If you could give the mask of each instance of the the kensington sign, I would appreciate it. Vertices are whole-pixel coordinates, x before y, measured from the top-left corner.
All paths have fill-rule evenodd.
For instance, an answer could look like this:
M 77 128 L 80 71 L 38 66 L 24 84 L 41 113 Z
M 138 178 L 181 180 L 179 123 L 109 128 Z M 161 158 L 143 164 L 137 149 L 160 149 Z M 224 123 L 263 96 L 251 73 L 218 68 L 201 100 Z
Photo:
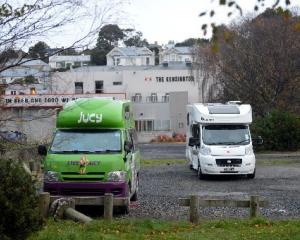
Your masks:
M 101 94 L 55 94 L 49 95 L 51 94 L 35 95 L 2 95 L 0 98 L 0 107 L 56 107 L 61 107 L 65 104 L 73 100 L 81 98 L 91 98 L 95 97 L 104 98 L 111 98 L 119 100 L 123 100 L 127 98 L 125 93 L 103 93 Z

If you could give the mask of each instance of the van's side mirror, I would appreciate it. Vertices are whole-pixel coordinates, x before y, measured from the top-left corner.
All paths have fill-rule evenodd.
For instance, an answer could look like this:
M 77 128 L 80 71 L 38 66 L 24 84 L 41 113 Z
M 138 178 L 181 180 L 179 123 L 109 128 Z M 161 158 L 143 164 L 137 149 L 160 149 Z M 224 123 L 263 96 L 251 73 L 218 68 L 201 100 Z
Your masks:
M 131 142 L 127 141 L 125 141 L 124 145 L 124 149 L 126 153 L 128 153 L 132 150 L 133 146 Z
M 45 145 L 39 145 L 38 147 L 38 151 L 39 155 L 46 156 L 47 154 L 47 149 Z
M 253 145 L 262 145 L 263 144 L 263 140 L 261 136 L 257 136 L 257 137 L 252 138 L 252 141 Z
M 190 138 L 189 139 L 188 145 L 192 147 L 195 146 L 200 146 L 200 139 L 192 137 Z

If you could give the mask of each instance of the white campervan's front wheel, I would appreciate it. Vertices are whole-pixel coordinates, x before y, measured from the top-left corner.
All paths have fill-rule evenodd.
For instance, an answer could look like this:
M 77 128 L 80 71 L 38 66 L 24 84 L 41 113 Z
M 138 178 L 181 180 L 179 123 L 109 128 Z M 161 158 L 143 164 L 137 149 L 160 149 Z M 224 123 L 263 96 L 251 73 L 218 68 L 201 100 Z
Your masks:
M 200 161 L 198 161 L 198 167 L 197 174 L 199 179 L 201 180 L 205 179 L 205 174 L 203 174 L 201 168 Z
M 252 179 L 254 179 L 255 178 L 256 168 L 254 168 L 254 172 L 251 174 L 247 174 L 247 178 Z

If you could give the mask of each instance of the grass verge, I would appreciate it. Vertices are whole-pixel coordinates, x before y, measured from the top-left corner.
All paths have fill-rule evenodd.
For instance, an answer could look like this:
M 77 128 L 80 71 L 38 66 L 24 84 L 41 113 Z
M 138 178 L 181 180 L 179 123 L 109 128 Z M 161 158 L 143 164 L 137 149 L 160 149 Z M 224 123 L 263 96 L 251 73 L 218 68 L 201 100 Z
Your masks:
M 289 165 L 293 166 L 300 167 L 300 159 L 257 159 L 257 165 L 266 166 L 280 166 Z M 187 160 L 183 159 L 157 159 L 153 160 L 142 160 L 141 162 L 142 166 L 154 166 L 165 165 L 184 164 L 188 164 Z
M 299 166 L 300 168 L 300 159 L 258 159 L 257 162 L 258 165 L 273 166 L 277 166 L 288 165 Z
M 292 240 L 300 239 L 300 220 L 270 221 L 262 219 L 246 220 L 232 220 L 206 221 L 200 224 L 196 225 L 185 222 L 164 221 L 152 220 L 126 220 L 114 220 L 111 222 L 106 222 L 102 220 L 96 220 L 87 225 L 80 224 L 69 221 L 62 221 L 56 222 L 49 220 L 43 230 L 37 233 L 32 234 L 29 240 L 72 240 L 115 239 L 121 240 L 131 239 L 187 239 L 191 240 L 214 239 L 237 240 L 270 239 L 274 240 L 281 239 L 287 239 Z

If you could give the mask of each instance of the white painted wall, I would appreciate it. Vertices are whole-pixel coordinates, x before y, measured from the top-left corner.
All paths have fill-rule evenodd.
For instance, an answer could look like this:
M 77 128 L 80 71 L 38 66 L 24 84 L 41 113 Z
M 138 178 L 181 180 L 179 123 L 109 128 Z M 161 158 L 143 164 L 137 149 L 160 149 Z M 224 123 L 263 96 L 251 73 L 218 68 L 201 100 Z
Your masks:
M 196 82 L 186 82 L 181 81 L 171 82 L 167 82 L 166 78 L 189 76 L 191 76 L 191 72 L 188 68 L 182 69 L 156 68 L 158 67 L 124 69 L 112 70 L 107 70 L 110 68 L 85 67 L 84 70 L 78 71 L 59 72 L 54 74 L 51 79 L 51 87 L 52 93 L 65 94 L 75 94 L 75 87 L 74 82 L 83 82 L 84 93 L 95 93 L 95 81 L 102 80 L 104 83 L 104 92 L 124 92 L 129 99 L 137 93 L 141 93 L 144 102 L 147 96 L 149 96 L 153 93 L 157 93 L 158 97 L 158 101 L 161 101 L 161 97 L 170 92 L 184 91 L 188 91 L 188 99 L 189 103 L 198 102 L 198 86 Z M 157 82 L 157 77 L 165 78 L 163 82 Z M 114 85 L 114 82 L 122 82 L 122 85 Z

